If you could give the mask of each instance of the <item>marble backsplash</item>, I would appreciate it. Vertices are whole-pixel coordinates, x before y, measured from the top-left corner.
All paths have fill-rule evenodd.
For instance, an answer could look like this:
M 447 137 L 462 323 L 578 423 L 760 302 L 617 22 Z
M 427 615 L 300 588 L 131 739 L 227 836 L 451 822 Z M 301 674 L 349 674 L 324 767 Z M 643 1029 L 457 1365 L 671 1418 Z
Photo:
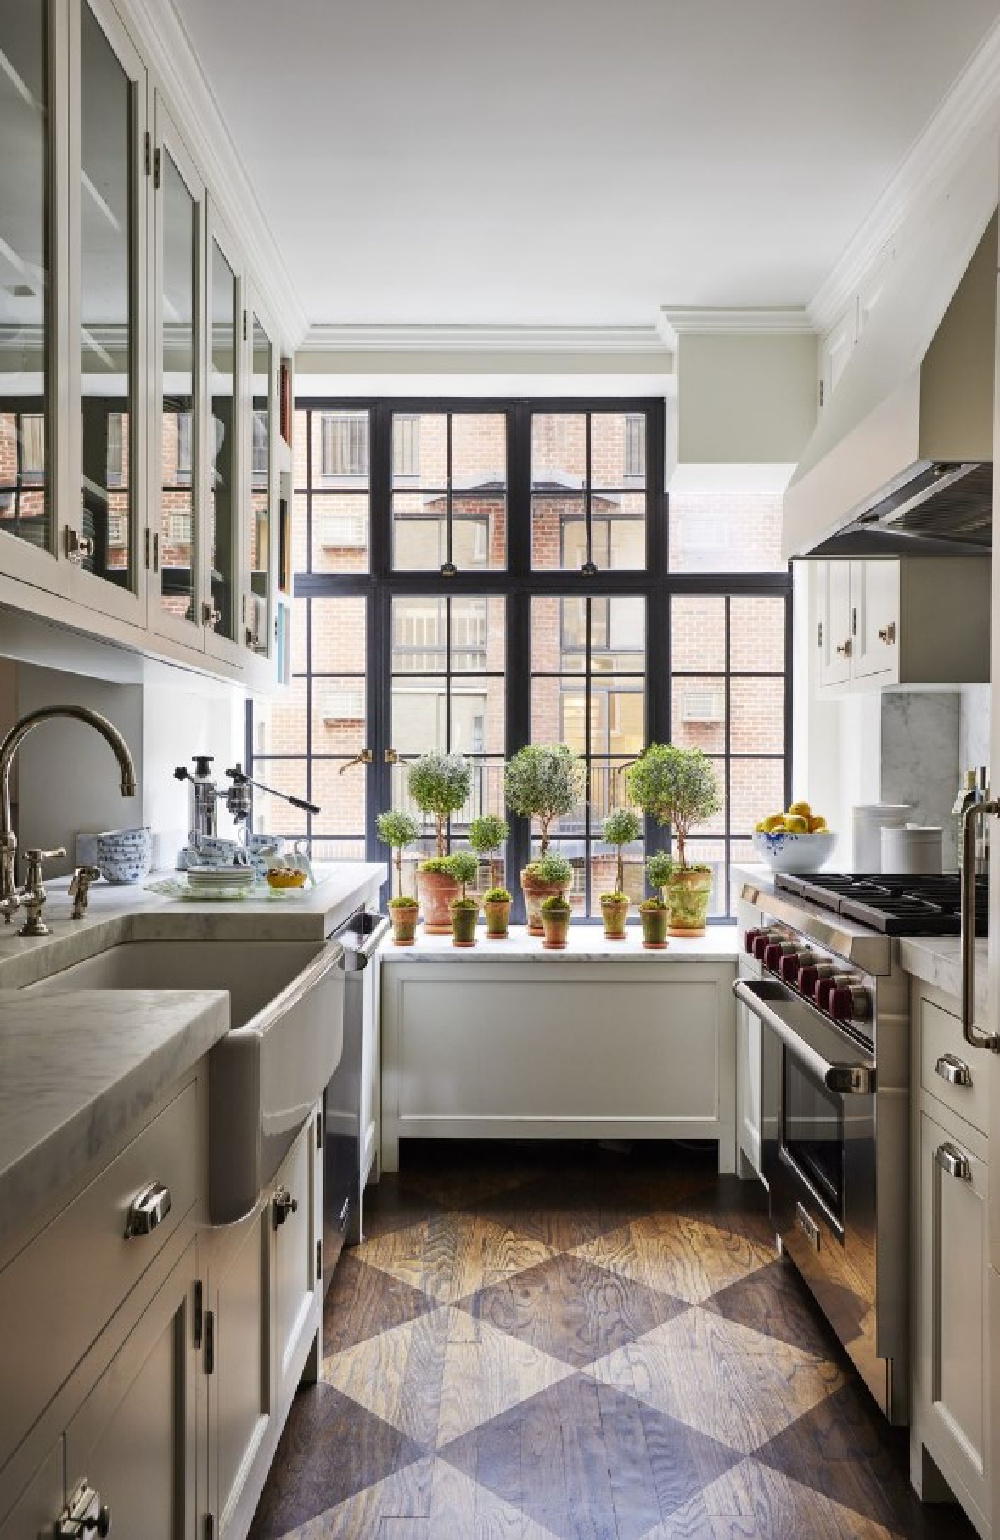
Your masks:
M 962 695 L 958 692 L 933 692 L 885 692 L 881 695 L 880 796 L 887 803 L 910 803 L 915 810 L 908 821 L 943 827 L 942 859 L 945 870 L 957 865 L 956 834 L 951 811 L 959 785 L 961 746 Z
M 974 768 L 990 764 L 990 686 L 986 684 L 964 686 L 960 692 L 959 760 L 961 769 Z

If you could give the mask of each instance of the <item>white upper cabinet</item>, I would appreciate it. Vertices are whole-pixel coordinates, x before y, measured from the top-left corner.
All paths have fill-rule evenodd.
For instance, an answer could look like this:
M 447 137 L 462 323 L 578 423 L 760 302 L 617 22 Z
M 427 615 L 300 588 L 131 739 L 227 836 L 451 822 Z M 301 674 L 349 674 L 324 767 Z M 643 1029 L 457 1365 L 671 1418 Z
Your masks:
M 0 601 L 152 654 L 267 688 L 274 684 L 277 559 L 277 377 L 283 338 L 191 142 L 212 162 L 196 124 L 182 132 L 158 77 L 142 54 L 143 15 L 111 0 L 0 0 L 0 132 L 17 153 L 0 155 Z M 242 210 L 226 204 L 233 221 L 242 221 Z

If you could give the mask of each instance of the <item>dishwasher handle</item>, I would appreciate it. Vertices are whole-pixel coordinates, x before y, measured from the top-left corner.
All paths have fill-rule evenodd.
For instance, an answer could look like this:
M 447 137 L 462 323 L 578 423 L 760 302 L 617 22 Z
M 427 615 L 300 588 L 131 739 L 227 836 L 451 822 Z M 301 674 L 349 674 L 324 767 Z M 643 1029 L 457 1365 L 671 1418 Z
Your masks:
M 996 1052 L 1000 1051 L 1000 1035 L 982 1033 L 975 1027 L 976 963 L 975 949 L 976 937 L 975 891 L 976 859 L 976 824 L 978 819 L 1000 814 L 1000 803 L 992 800 L 972 804 L 965 810 L 962 829 L 963 847 L 963 864 L 961 876 L 961 924 L 960 928 L 961 978 L 960 1012 L 964 1040 L 972 1046 Z
M 378 917 L 378 922 L 368 934 L 361 938 L 353 931 L 349 922 L 338 931 L 334 932 L 330 939 L 337 942 L 343 949 L 342 969 L 346 974 L 362 972 L 391 931 L 391 920 L 387 917 Z

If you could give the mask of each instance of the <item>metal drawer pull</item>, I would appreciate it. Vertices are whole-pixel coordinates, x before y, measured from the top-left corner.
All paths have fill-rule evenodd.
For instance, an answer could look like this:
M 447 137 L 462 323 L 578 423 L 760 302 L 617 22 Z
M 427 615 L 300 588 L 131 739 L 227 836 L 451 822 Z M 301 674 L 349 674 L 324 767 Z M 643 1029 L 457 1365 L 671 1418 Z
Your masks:
M 141 1191 L 130 1203 L 128 1211 L 125 1232 L 126 1239 L 150 1233 L 166 1218 L 171 1208 L 171 1195 L 168 1187 L 161 1183 L 153 1182 Z
M 973 1082 L 969 1065 L 953 1054 L 947 1052 L 938 1058 L 935 1065 L 935 1072 L 942 1078 L 950 1084 L 966 1087 L 971 1087 Z
M 281 1187 L 276 1192 L 273 1199 L 273 1217 L 274 1227 L 278 1228 L 285 1223 L 289 1215 L 298 1212 L 298 1202 L 291 1195 L 287 1188 Z
M 935 1150 L 935 1159 L 939 1166 L 950 1175 L 960 1180 L 971 1181 L 972 1177 L 972 1171 L 970 1162 L 967 1156 L 955 1146 L 949 1143 L 944 1143 Z
M 82 1537 L 95 1535 L 106 1538 L 111 1532 L 111 1512 L 109 1507 L 101 1503 L 100 1496 L 84 1478 L 77 1486 L 55 1524 L 54 1533 L 58 1540 L 82 1540 Z

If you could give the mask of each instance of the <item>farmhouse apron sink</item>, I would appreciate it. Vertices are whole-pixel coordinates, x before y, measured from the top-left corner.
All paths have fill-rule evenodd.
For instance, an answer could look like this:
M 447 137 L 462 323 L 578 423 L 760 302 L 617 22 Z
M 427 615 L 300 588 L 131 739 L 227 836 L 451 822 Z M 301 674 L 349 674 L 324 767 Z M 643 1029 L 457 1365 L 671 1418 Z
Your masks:
M 316 942 L 173 941 L 127 941 L 28 986 L 33 993 L 57 993 L 84 990 L 226 990 L 230 998 L 230 1031 L 210 1051 L 209 1189 L 211 1223 L 229 1223 L 247 1213 L 273 1176 L 339 1063 L 343 1046 L 344 979 L 341 948 L 337 944 Z

